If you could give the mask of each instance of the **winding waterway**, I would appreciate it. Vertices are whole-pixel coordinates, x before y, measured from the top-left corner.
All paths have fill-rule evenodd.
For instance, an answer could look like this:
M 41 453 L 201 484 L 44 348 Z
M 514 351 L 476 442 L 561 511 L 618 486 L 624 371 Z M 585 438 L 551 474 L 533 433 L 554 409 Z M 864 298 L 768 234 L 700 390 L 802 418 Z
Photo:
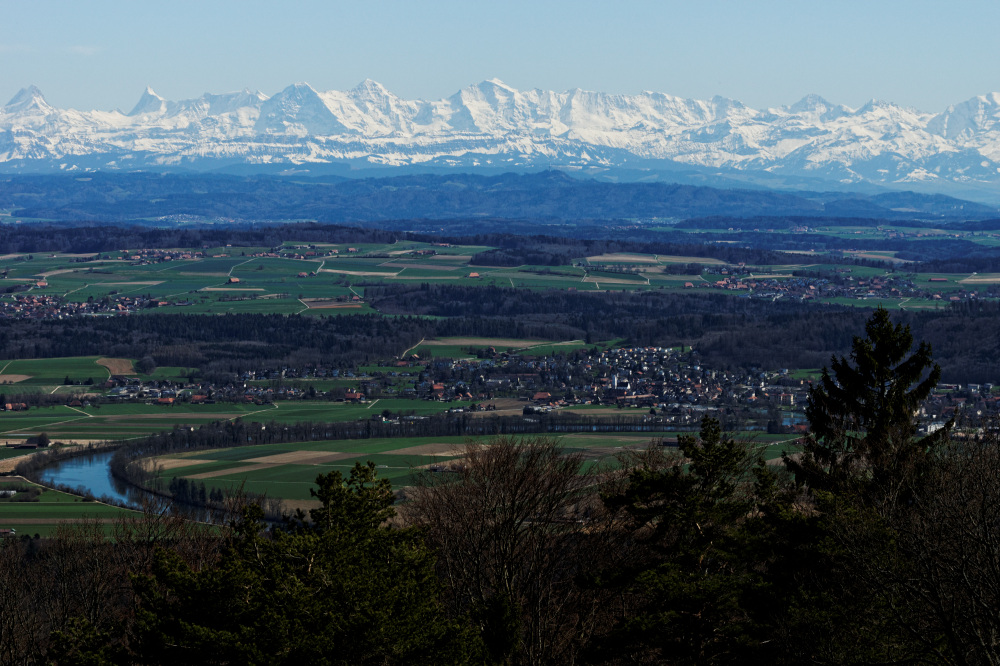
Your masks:
M 47 485 L 56 485 L 84 489 L 98 499 L 106 497 L 119 502 L 123 502 L 132 507 L 138 507 L 145 493 L 114 478 L 111 474 L 109 465 L 113 452 L 103 452 L 90 455 L 73 457 L 59 461 L 45 467 L 41 472 L 41 478 Z
M 110 461 L 115 452 L 111 451 L 74 457 L 55 462 L 43 468 L 40 475 L 43 482 L 48 485 L 66 487 L 83 491 L 98 499 L 109 499 L 134 509 L 141 509 L 145 506 L 162 506 L 165 502 L 170 504 L 172 509 L 181 513 L 191 519 L 201 521 L 213 521 L 211 512 L 201 508 L 174 503 L 161 497 L 115 478 L 110 472 Z

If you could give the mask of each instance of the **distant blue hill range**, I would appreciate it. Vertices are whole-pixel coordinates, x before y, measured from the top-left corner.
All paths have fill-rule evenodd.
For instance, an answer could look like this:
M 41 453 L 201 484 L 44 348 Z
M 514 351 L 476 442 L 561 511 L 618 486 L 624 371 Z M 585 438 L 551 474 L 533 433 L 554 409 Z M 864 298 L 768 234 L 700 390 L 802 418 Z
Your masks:
M 6 211 L 0 222 L 47 220 L 172 224 L 200 220 L 237 221 L 311 220 L 328 223 L 393 222 L 390 227 L 402 229 L 433 228 L 408 221 L 461 220 L 471 234 L 515 230 L 514 220 L 529 221 L 528 233 L 545 233 L 544 223 L 586 225 L 596 221 L 619 226 L 661 220 L 666 223 L 695 218 L 717 217 L 746 220 L 721 225 L 769 228 L 816 226 L 822 218 L 853 219 L 852 225 L 871 226 L 880 220 L 907 221 L 926 226 L 964 221 L 1000 219 L 998 207 L 943 196 L 908 192 L 855 193 L 724 188 L 657 182 L 610 183 L 553 170 L 531 173 L 478 174 L 455 171 L 448 173 L 417 173 L 378 177 L 240 175 L 210 173 L 96 172 L 88 174 L 10 174 L 0 177 L 0 212 Z

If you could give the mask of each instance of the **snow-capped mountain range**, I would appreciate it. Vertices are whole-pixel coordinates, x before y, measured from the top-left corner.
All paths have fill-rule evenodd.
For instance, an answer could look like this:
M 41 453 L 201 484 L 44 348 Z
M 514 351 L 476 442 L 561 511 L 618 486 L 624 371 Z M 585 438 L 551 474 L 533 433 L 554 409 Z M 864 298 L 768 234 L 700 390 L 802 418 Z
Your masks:
M 788 107 L 757 110 L 731 99 L 692 100 L 654 92 L 620 95 L 583 91 L 519 91 L 497 80 L 487 80 L 439 101 L 403 100 L 369 79 L 350 91 L 318 91 L 304 83 L 291 85 L 273 96 L 247 90 L 170 102 L 147 89 L 129 113 L 52 108 L 36 87 L 24 88 L 0 110 L 0 171 L 212 169 L 233 165 L 302 169 L 340 162 L 353 168 L 382 166 L 487 167 L 515 170 L 534 167 L 659 169 L 665 167 L 776 178 L 812 178 L 844 184 L 874 184 L 894 188 L 1000 197 L 1000 93 L 978 96 L 933 115 L 874 100 L 855 110 L 811 95 Z

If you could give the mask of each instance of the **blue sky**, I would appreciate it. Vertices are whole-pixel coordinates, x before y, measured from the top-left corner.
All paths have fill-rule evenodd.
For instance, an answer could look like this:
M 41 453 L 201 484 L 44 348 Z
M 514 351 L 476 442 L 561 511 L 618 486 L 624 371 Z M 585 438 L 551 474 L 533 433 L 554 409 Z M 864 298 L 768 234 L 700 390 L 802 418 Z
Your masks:
M 0 105 L 25 85 L 38 85 L 52 105 L 82 109 L 131 109 L 147 84 L 168 100 L 248 88 L 272 94 L 294 82 L 306 81 L 318 89 L 349 89 L 368 76 L 404 98 L 440 99 L 483 79 L 498 77 L 516 88 L 565 90 L 578 87 L 618 94 L 651 90 L 704 100 L 714 95 L 736 98 L 756 108 L 791 104 L 809 92 L 856 108 L 872 97 L 934 112 L 978 94 L 1000 91 L 1000 2 L 975 0 L 874 0 L 798 1 L 774 0 L 606 1 L 446 1 L 258 2 L 254 0 L 30 1 L 0 0 Z

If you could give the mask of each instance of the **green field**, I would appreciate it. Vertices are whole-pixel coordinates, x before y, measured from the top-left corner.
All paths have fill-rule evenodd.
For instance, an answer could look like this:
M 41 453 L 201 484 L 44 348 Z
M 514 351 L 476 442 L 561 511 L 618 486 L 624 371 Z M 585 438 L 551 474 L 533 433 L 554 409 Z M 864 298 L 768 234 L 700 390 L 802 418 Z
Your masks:
M 95 383 L 102 383 L 110 377 L 109 369 L 97 364 L 98 356 L 70 357 L 60 358 L 0 361 L 0 376 L 25 375 L 29 378 L 14 382 L 18 389 L 25 387 L 50 387 L 62 385 L 67 377 L 72 381 L 85 381 L 92 378 Z
M 264 423 L 272 421 L 282 424 L 292 424 L 305 421 L 338 422 L 369 418 L 386 410 L 399 414 L 428 415 L 471 405 L 469 401 L 440 402 L 411 399 L 378 399 L 363 404 L 319 400 L 289 400 L 267 405 L 222 403 L 210 404 L 177 403 L 169 406 L 139 403 L 106 404 L 77 408 L 62 406 L 32 408 L 25 411 L 0 413 L 0 442 L 18 440 L 45 432 L 52 441 L 119 439 L 147 435 L 181 426 L 196 426 L 222 420 L 245 418 Z
M 15 502 L 0 499 L 0 528 L 14 528 L 18 535 L 28 535 L 53 536 L 61 523 L 77 522 L 84 519 L 97 519 L 104 521 L 105 531 L 109 532 L 114 520 L 122 516 L 135 515 L 134 511 L 83 499 L 79 497 L 51 489 L 44 489 L 34 502 Z M 13 485 L 27 485 L 35 487 L 42 487 L 19 478 L 0 478 L 0 490 Z
M 252 415 L 268 411 L 273 408 L 254 405 L 223 404 L 207 405 L 180 404 L 167 406 L 130 403 L 126 404 L 109 404 L 80 408 L 61 406 L 34 408 L 20 412 L 5 412 L 0 415 L 0 438 L 20 439 L 45 432 L 53 442 L 63 440 L 91 440 L 118 439 L 146 435 L 184 425 L 197 425 Z
M 715 271 L 723 262 L 709 257 L 654 255 L 623 253 L 574 258 L 573 265 L 553 266 L 527 265 L 497 268 L 471 264 L 474 254 L 493 248 L 482 246 L 437 247 L 427 243 L 402 242 L 389 245 L 359 244 L 356 253 L 348 253 L 346 244 L 312 244 L 317 255 L 338 248 L 340 255 L 302 258 L 245 256 L 270 248 L 217 248 L 204 251 L 227 256 L 144 263 L 116 260 L 91 261 L 68 255 L 19 255 L 0 261 L 0 269 L 8 271 L 7 283 L 31 285 L 30 294 L 56 295 L 75 302 L 125 295 L 140 295 L 161 300 L 169 305 L 140 310 L 141 314 L 186 313 L 268 313 L 325 316 L 374 312 L 367 301 L 351 307 L 310 307 L 310 301 L 348 300 L 362 291 L 358 283 L 430 283 L 469 286 L 491 285 L 532 290 L 552 289 L 586 291 L 683 290 L 686 282 L 716 281 L 717 275 L 678 275 L 662 272 L 669 265 L 698 264 Z M 856 279 L 885 275 L 887 269 L 839 263 L 843 256 L 892 259 L 892 251 L 797 252 L 804 260 L 799 264 L 748 267 L 754 275 L 787 274 L 797 270 L 832 271 L 842 268 Z M 990 285 L 987 278 L 960 274 L 920 274 L 914 283 L 946 298 L 960 290 L 970 291 Z M 842 238 L 882 238 L 870 228 L 836 227 L 825 231 Z M 941 236 L 941 231 L 899 227 L 894 230 L 927 240 Z M 965 234 L 970 240 L 991 246 L 1000 242 L 992 236 Z M 870 300 L 846 299 L 842 303 L 872 309 L 878 304 Z M 307 252 L 301 243 L 286 242 L 283 252 Z M 719 230 L 687 230 L 703 239 Z M 887 307 L 896 307 L 901 299 L 882 300 Z M 926 308 L 930 305 L 902 303 L 903 308 Z M 43 277 L 49 284 L 44 289 L 32 285 Z M 928 282 L 931 277 L 946 277 L 947 282 Z M 437 254 L 414 254 L 431 249 Z M 12 300 L 15 295 L 4 295 L 0 300 Z
M 330 441 L 268 445 L 214 450 L 165 457 L 160 475 L 165 478 L 194 476 L 209 487 L 231 488 L 243 483 L 246 490 L 288 500 L 302 501 L 311 500 L 310 491 L 318 474 L 339 470 L 346 474 L 356 462 L 375 461 L 380 477 L 390 479 L 395 487 L 410 485 L 424 466 L 446 463 L 460 457 L 463 444 L 468 440 L 463 437 L 429 437 Z M 653 435 L 645 434 L 587 435 L 566 435 L 558 439 L 568 452 L 581 452 L 589 460 L 613 464 L 614 456 L 624 447 L 645 447 Z M 282 454 L 282 459 L 267 459 Z
M 405 352 L 409 354 L 416 354 L 421 357 L 467 358 L 471 356 L 469 349 L 485 349 L 492 346 L 497 352 L 505 352 L 536 348 L 554 344 L 541 340 L 519 340 L 479 337 L 469 337 L 467 338 L 443 338 L 427 340 Z
M 229 489 L 241 485 L 249 491 L 296 502 L 308 501 L 317 475 L 340 469 L 345 475 L 358 462 L 374 461 L 381 477 L 390 479 L 396 488 L 408 485 L 430 465 L 442 465 L 461 457 L 463 446 L 470 438 L 456 437 L 405 438 L 367 439 L 278 444 L 220 449 L 168 456 L 158 459 L 160 478 L 188 477 L 205 483 L 207 487 Z M 616 467 L 618 455 L 627 450 L 645 448 L 655 437 L 675 441 L 677 433 L 616 433 L 612 434 L 573 434 L 555 437 L 567 453 L 580 453 L 589 466 Z M 783 451 L 795 451 L 794 437 L 785 435 L 744 434 L 765 447 L 765 457 L 770 460 L 778 458 Z

